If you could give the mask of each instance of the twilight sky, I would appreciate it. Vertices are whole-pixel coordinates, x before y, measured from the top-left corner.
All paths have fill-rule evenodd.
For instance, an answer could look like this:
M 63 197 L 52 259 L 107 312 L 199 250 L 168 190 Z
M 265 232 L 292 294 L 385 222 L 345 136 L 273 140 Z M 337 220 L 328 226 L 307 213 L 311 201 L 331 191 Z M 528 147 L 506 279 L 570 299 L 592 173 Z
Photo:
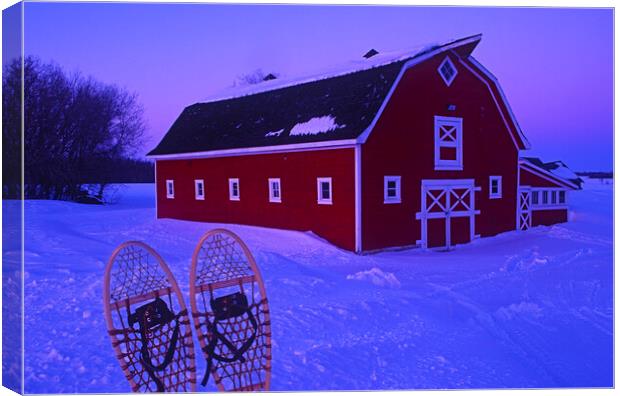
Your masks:
M 483 8 L 444 7 L 312 6 L 110 3 L 34 3 L 25 4 L 25 51 L 46 61 L 53 61 L 70 71 L 80 71 L 104 82 L 117 84 L 137 93 L 145 108 L 150 138 L 143 152 L 154 147 L 184 107 L 204 99 L 231 85 L 237 76 L 259 68 L 291 77 L 359 57 L 371 47 L 383 52 L 482 33 L 484 37 L 473 55 L 498 77 L 521 126 L 534 148 L 525 154 L 542 156 L 544 160 L 563 159 L 573 170 L 611 170 L 613 166 L 613 11 L 609 9 Z

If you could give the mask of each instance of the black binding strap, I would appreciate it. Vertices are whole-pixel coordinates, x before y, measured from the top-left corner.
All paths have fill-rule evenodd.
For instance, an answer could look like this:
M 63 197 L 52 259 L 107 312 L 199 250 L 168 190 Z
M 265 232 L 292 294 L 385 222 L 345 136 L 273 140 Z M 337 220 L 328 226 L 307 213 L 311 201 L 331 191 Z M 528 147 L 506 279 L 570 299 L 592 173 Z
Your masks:
M 217 298 L 210 301 L 214 314 L 214 320 L 211 324 L 206 318 L 208 331 L 211 335 L 208 345 L 202 349 L 207 356 L 207 366 L 201 384 L 206 387 L 212 369 L 213 359 L 223 362 L 234 362 L 236 361 L 245 362 L 243 355 L 252 345 L 256 338 L 258 328 L 258 324 L 248 304 L 245 294 L 239 292 Z M 238 348 L 222 334 L 218 331 L 218 322 L 232 318 L 241 316 L 245 314 L 248 314 L 248 319 L 253 329 L 252 335 Z M 228 349 L 232 353 L 232 357 L 228 357 L 215 353 L 215 348 L 219 341 L 223 343 Z
M 180 317 L 187 314 L 187 310 L 183 310 L 176 315 L 171 312 L 164 301 L 157 297 L 155 300 L 136 309 L 136 311 L 128 317 L 128 321 L 131 326 L 137 322 L 139 326 L 140 340 L 142 345 L 140 351 L 140 361 L 152 380 L 155 382 L 158 392 L 164 392 L 165 388 L 163 383 L 154 372 L 159 371 L 163 371 L 171 362 L 174 356 L 178 340 L 180 323 Z M 153 364 L 149 351 L 148 342 L 151 338 L 150 334 L 154 331 L 173 321 L 176 321 L 172 336 L 163 361 L 159 364 Z

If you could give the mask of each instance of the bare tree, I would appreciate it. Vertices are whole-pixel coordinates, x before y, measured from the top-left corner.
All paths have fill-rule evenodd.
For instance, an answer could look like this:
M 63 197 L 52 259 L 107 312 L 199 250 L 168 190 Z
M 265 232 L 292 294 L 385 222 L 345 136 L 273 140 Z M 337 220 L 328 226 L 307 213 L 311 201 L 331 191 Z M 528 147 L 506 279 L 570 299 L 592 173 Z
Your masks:
M 96 195 L 102 198 L 113 168 L 112 163 L 133 156 L 143 140 L 145 126 L 142 109 L 135 95 L 113 85 L 108 85 L 77 74 L 69 76 L 57 65 L 43 63 L 33 57 L 26 57 L 24 61 L 24 191 L 26 198 L 59 199 L 77 200 L 86 193 L 83 187 L 86 183 L 100 185 Z M 19 165 L 19 158 L 12 153 L 20 151 L 19 105 L 20 101 L 21 60 L 16 60 L 4 68 L 3 87 L 3 111 L 10 116 L 3 120 L 3 144 L 4 166 L 8 165 L 12 173 L 14 167 Z M 3 191 L 5 197 L 15 198 L 15 177 L 5 180 Z

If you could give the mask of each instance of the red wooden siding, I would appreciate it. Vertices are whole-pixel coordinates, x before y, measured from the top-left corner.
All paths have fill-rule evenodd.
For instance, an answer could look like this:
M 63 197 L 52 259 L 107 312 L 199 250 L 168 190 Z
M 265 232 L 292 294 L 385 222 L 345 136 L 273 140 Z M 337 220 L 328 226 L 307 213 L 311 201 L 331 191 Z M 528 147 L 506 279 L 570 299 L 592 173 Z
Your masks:
M 476 216 L 475 233 L 485 237 L 516 228 L 516 200 L 518 152 L 499 110 L 486 84 L 464 67 L 455 53 L 449 54 L 458 71 L 456 78 L 448 88 L 436 70 L 445 57 L 444 53 L 411 68 L 405 73 L 372 133 L 362 148 L 362 198 L 363 250 L 372 250 L 391 246 L 412 245 L 421 238 L 421 222 L 414 217 L 420 209 L 421 179 L 475 179 L 475 185 L 482 188 L 476 193 L 475 206 L 482 213 Z M 460 171 L 434 171 L 434 117 L 436 116 L 463 117 L 463 159 L 464 169 Z M 383 178 L 387 175 L 401 175 L 401 204 L 383 204 Z M 453 243 L 469 241 L 469 234 L 461 235 L 469 227 L 468 220 L 457 220 L 451 233 Z M 502 199 L 489 199 L 489 179 L 491 175 L 502 176 Z M 440 222 L 429 222 L 429 241 L 435 238 L 440 245 L 443 236 L 435 234 L 435 228 L 442 229 Z M 448 111 L 448 105 L 456 105 L 455 111 Z
M 521 167 L 520 174 L 520 185 L 524 186 L 539 187 L 564 188 L 564 186 L 558 183 L 539 176 L 531 172 L 527 169 L 525 167 Z
M 549 225 L 566 222 L 568 222 L 567 209 L 559 209 L 555 210 L 534 210 L 532 213 L 532 226 Z
M 156 164 L 158 212 L 158 217 L 210 222 L 243 224 L 313 232 L 340 247 L 350 250 L 355 250 L 354 171 L 354 148 L 341 149 L 187 160 L 158 160 Z M 319 205 L 317 202 L 317 177 L 332 177 L 333 205 Z M 280 178 L 282 203 L 269 203 L 268 178 Z M 228 178 L 239 178 L 240 201 L 229 201 Z M 195 200 L 194 179 L 204 179 L 205 200 Z M 174 179 L 175 199 L 166 199 L 166 179 Z

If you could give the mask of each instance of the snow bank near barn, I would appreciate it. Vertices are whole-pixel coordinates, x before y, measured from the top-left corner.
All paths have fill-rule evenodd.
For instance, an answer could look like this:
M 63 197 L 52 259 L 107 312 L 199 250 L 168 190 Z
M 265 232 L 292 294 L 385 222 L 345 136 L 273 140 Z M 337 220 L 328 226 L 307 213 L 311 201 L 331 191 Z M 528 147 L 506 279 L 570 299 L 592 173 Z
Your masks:
M 366 281 L 371 283 L 377 286 L 384 287 L 390 287 L 397 288 L 401 286 L 400 282 L 393 273 L 388 272 L 384 272 L 376 267 L 366 271 L 361 271 L 351 275 L 347 275 L 346 279 L 351 280 Z
M 294 126 L 288 135 L 292 136 L 315 135 L 332 131 L 346 126 L 337 124 L 333 116 L 329 115 L 330 116 L 315 117 L 305 122 L 299 123 Z

